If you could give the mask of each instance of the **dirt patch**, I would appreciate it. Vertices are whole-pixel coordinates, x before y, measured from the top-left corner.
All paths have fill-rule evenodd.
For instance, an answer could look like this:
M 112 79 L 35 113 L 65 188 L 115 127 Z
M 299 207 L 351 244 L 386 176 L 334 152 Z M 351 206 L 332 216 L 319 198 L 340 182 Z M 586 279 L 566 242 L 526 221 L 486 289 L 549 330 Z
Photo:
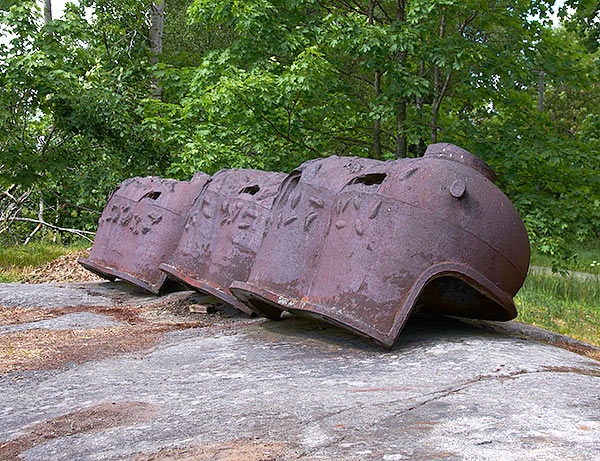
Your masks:
M 541 340 L 539 341 L 541 342 L 559 347 L 570 351 L 583 356 L 588 357 L 595 360 L 600 361 L 600 349 L 594 346 L 588 345 L 584 343 L 576 343 L 578 342 L 569 343 L 561 341 Z
M 600 377 L 600 370 L 592 370 L 585 368 L 573 367 L 559 366 L 561 367 L 553 366 L 543 366 L 545 371 L 561 373 L 574 373 L 587 376 Z
M 89 257 L 89 249 L 85 249 L 80 251 L 59 257 L 45 264 L 26 273 L 21 281 L 23 283 L 61 283 L 74 282 L 97 281 L 102 280 L 101 278 L 81 266 L 77 261 L 79 257 L 85 258 Z
M 154 419 L 158 414 L 158 409 L 153 405 L 142 402 L 110 402 L 82 409 L 34 425 L 27 428 L 27 433 L 13 440 L 0 444 L 0 459 L 10 461 L 19 459 L 19 454 L 40 444 L 56 438 L 80 434 L 97 432 L 114 427 L 136 424 Z
M 598 361 L 600 361 L 600 351 L 588 351 L 585 355 L 588 357 Z
M 122 353 L 129 353 L 144 350 L 152 347 L 159 342 L 163 333 L 180 327 L 173 325 L 129 325 L 120 327 L 79 330 L 44 330 L 38 329 L 21 331 L 3 335 L 0 347 L 0 374 L 35 370 L 59 368 L 73 362 L 80 363 L 100 359 Z M 184 327 L 201 326 L 203 325 L 187 325 Z
M 229 308 L 216 299 L 189 292 L 182 292 L 182 297 L 174 297 L 150 303 L 133 305 L 121 303 L 111 306 L 97 306 L 79 305 L 48 309 L 44 308 L 17 308 L 0 306 L 0 326 L 28 323 L 54 318 L 62 315 L 79 312 L 91 312 L 96 314 L 108 316 L 118 321 L 131 324 L 146 323 L 186 323 L 210 320 L 215 321 L 221 319 L 246 317 L 242 313 L 238 313 L 234 308 Z M 209 302 L 201 302 L 204 298 L 208 298 Z
M 118 321 L 135 324 L 144 321 L 141 317 L 141 310 L 139 306 L 125 307 L 81 306 L 69 306 L 51 309 L 35 308 L 8 308 L 0 306 L 0 326 L 4 326 L 35 322 L 58 317 L 62 315 L 79 312 L 90 312 L 108 316 Z
M 191 295 L 181 298 L 177 298 L 147 305 L 85 306 L 70 306 L 53 309 L 32 309 L 0 308 L 0 325 L 7 325 L 34 322 L 77 312 L 90 312 L 111 317 L 123 324 L 115 326 L 91 329 L 55 330 L 32 329 L 2 334 L 0 344 L 0 374 L 45 369 L 59 368 L 73 362 L 82 363 L 124 353 L 136 352 L 150 349 L 160 342 L 164 334 L 171 331 L 192 328 L 202 328 L 215 325 L 227 329 L 233 329 L 240 326 L 240 317 L 215 309 L 213 314 L 195 313 L 190 311 L 190 306 L 198 306 L 196 296 Z
M 0 326 L 6 326 L 39 321 L 55 317 L 57 315 L 52 315 L 52 312 L 44 309 L 9 308 L 0 306 Z
M 210 444 L 187 448 L 177 448 L 163 449 L 155 453 L 149 454 L 138 454 L 128 459 L 131 461 L 154 461 L 167 459 L 173 461 L 237 461 L 241 460 L 248 461 L 280 461 L 294 459 L 297 457 L 290 453 L 285 444 L 277 442 L 261 442 L 249 440 L 236 440 L 221 444 Z

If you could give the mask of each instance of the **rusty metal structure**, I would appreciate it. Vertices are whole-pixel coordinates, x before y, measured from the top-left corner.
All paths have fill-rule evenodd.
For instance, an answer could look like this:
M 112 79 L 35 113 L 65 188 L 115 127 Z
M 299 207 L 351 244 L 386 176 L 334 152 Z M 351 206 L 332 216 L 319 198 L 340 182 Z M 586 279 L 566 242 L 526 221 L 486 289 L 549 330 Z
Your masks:
M 126 280 L 157 294 L 168 277 L 201 292 L 208 293 L 243 311 L 277 319 L 284 312 L 326 320 L 391 348 L 414 309 L 455 316 L 504 321 L 517 316 L 513 298 L 524 282 L 529 265 L 530 250 L 527 233 L 519 214 L 496 185 L 494 171 L 478 157 L 456 146 L 442 143 L 428 146 L 425 157 L 384 162 L 358 157 L 328 157 L 305 162 L 288 175 L 254 170 L 221 170 L 212 177 L 199 172 L 189 183 L 152 177 L 125 180 L 110 198 L 103 213 L 89 259 L 79 259 L 82 265 L 105 278 Z
M 79 263 L 89 270 L 108 280 L 120 279 L 130 282 L 155 294 L 159 293 L 167 278 L 159 268 L 160 263 L 170 260 L 180 239 L 188 209 L 210 179 L 210 176 L 203 173 L 196 173 L 191 181 L 180 181 L 151 177 L 136 177 L 122 182 L 110 197 L 98 223 L 98 228 L 89 258 L 80 258 Z
M 189 210 L 183 232 L 177 248 L 169 262 L 160 265 L 160 269 L 171 278 L 196 290 L 210 294 L 243 311 L 250 314 L 252 310 L 235 298 L 229 290 L 230 283 L 237 280 L 246 280 L 253 265 L 256 254 L 260 247 L 267 220 L 281 184 L 287 174 L 260 171 L 231 169 L 217 172 Z
M 370 338 L 387 347 L 393 345 L 411 312 L 417 307 L 442 314 L 493 320 L 508 320 L 517 316 L 512 298 L 523 284 L 528 268 L 530 254 L 528 236 L 521 218 L 507 197 L 494 185 L 495 175 L 491 168 L 476 156 L 454 145 L 435 144 L 429 146 L 424 157 L 382 163 L 352 159 L 325 159 L 304 164 L 287 178 L 274 206 L 270 224 L 248 281 L 234 282 L 231 288 L 234 294 L 259 314 L 276 320 L 284 310 L 300 315 L 319 318 Z M 343 169 L 344 161 L 353 166 Z
M 273 206 L 261 247 L 247 281 L 239 279 L 230 286 L 235 296 L 258 313 L 273 319 L 278 319 L 288 300 L 301 299 L 308 293 L 319 261 L 324 242 L 327 236 L 334 197 L 347 183 L 370 167 L 382 164 L 376 160 L 357 157 L 332 157 L 307 161 L 290 173 L 283 183 Z

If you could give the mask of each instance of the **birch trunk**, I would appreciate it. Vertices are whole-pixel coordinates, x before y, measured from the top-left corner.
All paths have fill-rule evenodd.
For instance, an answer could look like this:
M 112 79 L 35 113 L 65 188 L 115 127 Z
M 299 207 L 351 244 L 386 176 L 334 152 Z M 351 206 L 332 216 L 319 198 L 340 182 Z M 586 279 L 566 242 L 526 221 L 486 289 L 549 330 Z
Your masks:
M 150 40 L 151 55 L 150 60 L 152 65 L 156 65 L 160 60 L 160 57 L 162 53 L 162 41 L 164 17 L 164 0 L 156 0 L 151 5 L 151 17 Z M 162 100 L 162 88 L 159 79 L 153 76 L 151 83 L 151 95 L 153 99 Z
M 44 24 L 47 24 L 52 21 L 52 9 L 51 0 L 44 0 L 44 7 L 43 11 L 44 17 Z

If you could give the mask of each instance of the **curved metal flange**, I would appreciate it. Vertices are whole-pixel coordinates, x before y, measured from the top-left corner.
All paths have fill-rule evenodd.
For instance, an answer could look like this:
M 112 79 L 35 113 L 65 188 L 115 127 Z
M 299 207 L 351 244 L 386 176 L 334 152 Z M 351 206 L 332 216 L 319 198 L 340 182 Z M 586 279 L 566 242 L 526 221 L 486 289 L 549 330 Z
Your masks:
M 255 312 L 246 305 L 224 290 L 218 285 L 207 280 L 199 278 L 197 274 L 192 274 L 188 273 L 183 269 L 170 264 L 163 263 L 158 267 L 165 273 L 167 277 L 193 289 L 200 292 L 206 293 L 215 297 L 236 308 L 249 315 L 253 315 Z
M 124 280 L 148 291 L 151 293 L 158 295 L 166 279 L 166 276 L 160 278 L 157 284 L 151 284 L 138 278 L 134 275 L 116 269 L 93 261 L 85 258 L 79 258 L 77 262 L 87 269 L 96 274 L 111 281 L 118 279 Z

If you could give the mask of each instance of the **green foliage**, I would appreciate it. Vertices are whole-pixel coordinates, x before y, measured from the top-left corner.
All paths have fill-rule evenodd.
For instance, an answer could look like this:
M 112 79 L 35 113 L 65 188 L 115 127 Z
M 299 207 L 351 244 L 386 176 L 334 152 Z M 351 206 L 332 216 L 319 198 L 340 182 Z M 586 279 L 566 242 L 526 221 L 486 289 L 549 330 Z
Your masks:
M 288 171 L 307 159 L 331 155 L 357 155 L 387 159 L 422 155 L 426 143 L 438 141 L 458 143 L 488 161 L 498 173 L 498 183 L 522 213 L 535 249 L 551 257 L 556 269 L 572 264 L 570 241 L 588 239 L 600 233 L 600 99 L 596 2 L 569 0 L 562 10 L 564 28 L 552 29 L 548 14 L 555 2 L 543 0 L 491 3 L 478 0 L 369 0 L 325 3 L 314 0 L 166 0 L 163 52 L 159 64 L 151 66 L 148 42 L 150 0 L 83 0 L 80 6 L 68 6 L 66 16 L 43 26 L 40 12 L 34 2 L 7 2 L 0 6 L 0 27 L 11 39 L 0 47 L 0 188 L 16 185 L 20 193 L 34 187 L 29 200 L 34 205 L 41 198 L 54 224 L 93 230 L 98 214 L 113 186 L 128 176 L 154 174 L 186 179 L 199 169 L 211 174 L 222 168 L 257 168 Z M 163 100 L 150 99 L 150 82 L 154 77 L 161 83 Z M 537 107 L 540 74 L 544 84 L 544 113 Z M 22 222 L 14 231 L 26 236 L 33 227 Z
M 208 51 L 229 46 L 235 38 L 233 31 L 228 26 L 214 27 L 198 27 L 190 22 L 187 9 L 192 0 L 167 0 L 165 6 L 165 22 L 163 38 L 163 51 L 161 57 L 162 62 L 178 69 L 196 67 Z
M 581 37 L 580 42 L 591 51 L 596 52 L 600 46 L 600 3 L 596 0 L 566 0 L 560 11 L 561 16 L 569 29 L 574 31 Z
M 406 138 L 410 155 L 420 155 L 422 146 L 438 132 L 440 139 L 462 145 L 488 161 L 499 174 L 498 185 L 508 194 L 524 217 L 533 246 L 552 257 L 554 268 L 564 267 L 572 256 L 566 244 L 571 240 L 583 240 L 600 232 L 599 161 L 597 104 L 590 103 L 590 92 L 595 92 L 596 58 L 582 47 L 573 33 L 563 29 L 551 29 L 546 18 L 552 2 L 513 2 L 511 8 L 493 8 L 479 1 L 408 1 L 402 18 L 397 8 L 398 2 L 360 2 L 353 5 L 279 0 L 266 1 L 194 0 L 188 12 L 199 28 L 227 27 L 236 33 L 234 42 L 205 54 L 175 112 L 185 137 L 169 171 L 178 176 L 188 176 L 198 168 L 209 172 L 228 166 L 288 170 L 308 158 L 331 155 L 375 156 L 374 121 L 379 122 L 382 159 L 391 159 L 400 154 L 396 147 L 399 138 Z M 539 70 L 543 70 L 547 109 L 543 115 L 537 111 Z M 579 95 L 579 107 L 571 103 L 573 93 Z M 401 104 L 408 106 L 404 120 L 400 116 Z M 433 116 L 439 102 L 439 113 Z
M 557 275 L 547 275 L 530 271 L 524 285 L 515 298 L 518 314 L 517 320 L 541 327 L 557 333 L 567 335 L 600 347 L 600 278 L 587 278 L 565 277 Z
M 10 246 L 0 248 L 0 268 L 5 269 L 13 268 L 18 269 L 39 266 L 71 252 L 80 250 L 90 245 L 86 242 L 80 242 L 67 246 L 57 243 L 37 242 L 27 245 Z
M 452 140 L 463 140 L 462 145 L 484 158 L 499 173 L 498 185 L 511 199 L 523 217 L 533 246 L 540 251 L 553 257 L 553 268 L 564 268 L 573 254 L 566 244 L 572 240 L 582 241 L 596 236 L 600 230 L 600 152 L 576 139 L 562 136 L 551 120 L 536 113 L 534 108 L 520 105 L 496 110 L 479 124 L 461 122 L 454 125 L 448 134 Z
M 600 242 L 597 238 L 583 242 L 572 242 L 567 245 L 567 253 L 572 254 L 574 257 L 565 261 L 564 270 L 596 274 L 600 274 Z M 531 257 L 531 265 L 538 266 L 552 266 L 553 262 L 552 256 L 546 253 L 543 253 L 534 246 Z
M 148 52 L 143 33 L 138 30 L 144 26 L 145 18 L 137 2 L 93 1 L 95 9 L 91 22 L 85 19 L 85 2 L 79 7 L 69 5 L 65 18 L 43 25 L 37 6 L 34 2 L 19 3 L 0 15 L 0 26 L 13 37 L 0 52 L 0 187 L 15 184 L 25 187 L 36 186 L 38 195 L 48 204 L 55 204 L 53 221 L 61 226 L 93 229 L 98 215 L 85 209 L 101 210 L 110 191 L 124 178 L 137 174 L 162 173 L 170 161 L 168 147 L 151 132 L 144 129 L 141 108 L 146 97 L 151 68 L 147 59 Z

